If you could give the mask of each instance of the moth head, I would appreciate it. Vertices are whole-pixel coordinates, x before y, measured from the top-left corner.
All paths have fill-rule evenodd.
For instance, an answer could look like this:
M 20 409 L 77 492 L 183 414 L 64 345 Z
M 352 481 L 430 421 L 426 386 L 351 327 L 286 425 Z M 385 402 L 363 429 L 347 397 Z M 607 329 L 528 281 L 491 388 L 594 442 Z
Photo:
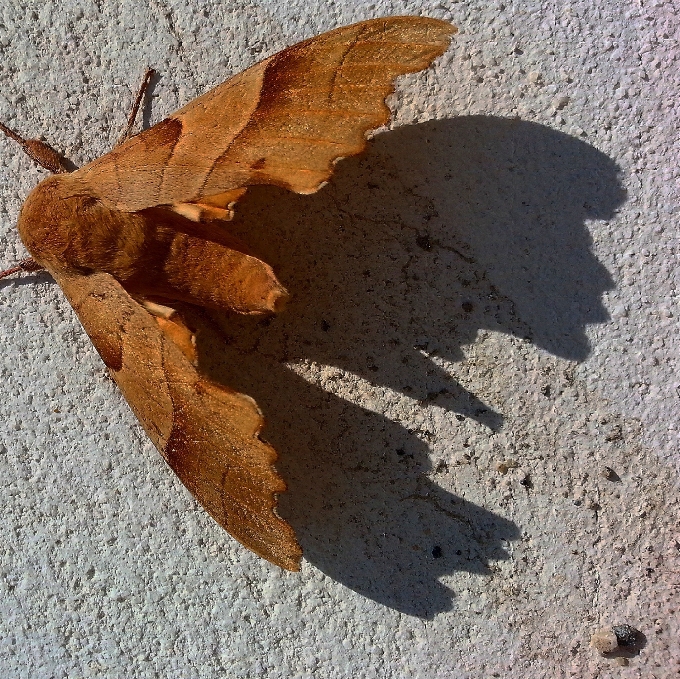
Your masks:
M 69 243 L 67 226 L 72 215 L 73 206 L 72 201 L 63 199 L 66 187 L 64 180 L 69 176 L 57 174 L 45 179 L 38 184 L 29 195 L 23 205 L 19 215 L 17 226 L 22 241 L 35 261 L 47 268 L 62 261 Z

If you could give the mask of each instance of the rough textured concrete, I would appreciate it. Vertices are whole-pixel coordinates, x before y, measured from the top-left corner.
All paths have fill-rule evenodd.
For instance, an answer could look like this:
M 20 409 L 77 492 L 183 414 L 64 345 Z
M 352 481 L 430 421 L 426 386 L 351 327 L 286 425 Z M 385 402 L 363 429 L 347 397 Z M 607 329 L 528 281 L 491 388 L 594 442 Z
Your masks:
M 42 274 L 0 283 L 0 344 L 3 384 L 0 420 L 0 482 L 4 516 L 0 532 L 0 674 L 4 677 L 457 677 L 676 677 L 680 669 L 680 530 L 678 526 L 678 151 L 678 17 L 672 3 L 650 0 L 555 3 L 516 1 L 328 3 L 152 0 L 148 3 L 8 0 L 0 9 L 0 120 L 29 136 L 41 134 L 79 164 L 106 152 L 120 133 L 133 91 L 147 63 L 161 71 L 144 122 L 153 123 L 210 86 L 294 41 L 354 20 L 396 13 L 419 13 L 450 19 L 462 29 L 451 50 L 427 73 L 401 80 L 393 130 L 377 136 L 364 157 L 341 163 L 334 181 L 315 196 L 299 197 L 277 190 L 254 190 L 241 205 L 235 227 L 274 267 L 295 298 L 286 314 L 269 323 L 219 318 L 225 338 L 207 332 L 201 342 L 207 370 L 258 399 L 269 421 L 265 435 L 281 452 L 280 470 L 290 482 L 281 510 L 296 528 L 307 556 L 301 574 L 287 574 L 244 551 L 212 522 L 185 491 L 146 439 L 54 282 Z M 14 227 L 22 200 L 43 175 L 11 142 L 0 140 L 1 262 L 7 267 L 25 254 Z M 624 660 L 601 657 L 588 643 L 594 631 L 627 623 L 643 633 L 640 653 Z

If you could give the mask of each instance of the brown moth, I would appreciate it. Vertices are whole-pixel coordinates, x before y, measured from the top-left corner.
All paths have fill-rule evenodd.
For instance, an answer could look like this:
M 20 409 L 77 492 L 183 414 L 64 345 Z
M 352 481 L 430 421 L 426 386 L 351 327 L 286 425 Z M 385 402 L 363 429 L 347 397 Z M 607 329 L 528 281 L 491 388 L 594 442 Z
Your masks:
M 228 233 L 234 204 L 251 185 L 272 184 L 306 195 L 317 191 L 329 180 L 338 159 L 360 153 L 366 147 L 366 133 L 387 123 L 391 114 L 385 102 L 398 75 L 422 70 L 446 50 L 456 29 L 445 21 L 416 17 L 392 17 L 359 22 L 296 44 L 238 74 L 144 132 L 128 138 L 109 153 L 72 173 L 66 171 L 57 153 L 44 143 L 25 140 L 1 125 L 31 156 L 54 174 L 34 188 L 22 208 L 17 226 L 22 240 L 32 257 L 6 273 L 46 268 L 60 286 L 136 416 L 165 460 L 218 524 L 253 552 L 284 568 L 299 571 L 302 552 L 291 526 L 276 514 L 276 495 L 287 488 L 273 466 L 278 454 L 258 436 L 264 421 L 254 399 L 208 380 L 197 371 L 192 334 L 172 305 L 178 302 L 254 315 L 282 311 L 288 294 L 271 269 Z M 143 89 L 135 103 L 128 130 L 132 127 Z

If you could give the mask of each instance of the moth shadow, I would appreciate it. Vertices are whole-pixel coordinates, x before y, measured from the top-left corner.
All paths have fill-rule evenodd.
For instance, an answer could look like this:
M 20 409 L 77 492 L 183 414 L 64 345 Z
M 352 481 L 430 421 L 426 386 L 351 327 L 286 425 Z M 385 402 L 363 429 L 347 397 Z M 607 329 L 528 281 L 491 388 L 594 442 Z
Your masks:
M 278 467 L 290 488 L 280 499 L 281 512 L 295 528 L 308 560 L 330 576 L 366 596 L 408 614 L 428 618 L 451 608 L 454 593 L 438 580 L 455 572 L 488 573 L 490 561 L 508 558 L 503 544 L 520 536 L 517 525 L 443 489 L 455 471 L 443 456 L 433 466 L 428 442 L 452 436 L 458 421 L 469 418 L 490 429 L 502 427 L 503 415 L 456 381 L 447 367 L 465 359 L 461 347 L 474 342 L 480 331 L 497 331 L 521 337 L 564 359 L 582 360 L 589 354 L 586 325 L 608 320 L 601 294 L 613 287 L 612 278 L 593 253 L 587 219 L 610 219 L 625 197 L 614 162 L 589 144 L 540 125 L 514 119 L 474 116 L 408 126 L 376 136 L 363 156 L 341 162 L 331 183 L 316 195 L 300 196 L 272 187 L 254 187 L 238 205 L 238 216 L 228 227 L 272 266 L 293 297 L 286 311 L 274 319 L 226 316 L 217 319 L 227 343 L 215 333 L 198 335 L 202 367 L 217 379 L 256 398 L 269 421 L 263 436 L 281 453 Z M 429 432 L 416 415 L 433 404 L 449 413 L 445 428 Z
M 154 72 L 150 78 L 142 100 L 140 108 L 141 114 L 141 129 L 145 130 L 150 128 L 152 123 L 152 102 L 155 91 L 163 76 L 159 72 L 154 70 Z
M 6 287 L 15 286 L 33 285 L 37 283 L 55 283 L 54 280 L 47 271 L 39 271 L 28 275 L 26 275 L 0 280 L 0 290 Z

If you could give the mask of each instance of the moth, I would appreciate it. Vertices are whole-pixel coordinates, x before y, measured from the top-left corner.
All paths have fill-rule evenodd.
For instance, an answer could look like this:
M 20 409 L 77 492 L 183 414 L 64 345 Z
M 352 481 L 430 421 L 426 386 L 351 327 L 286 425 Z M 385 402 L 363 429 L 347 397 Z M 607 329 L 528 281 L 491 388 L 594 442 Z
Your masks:
M 109 153 L 70 173 L 60 155 L 44 142 L 23 139 L 3 125 L 1 129 L 53 175 L 43 180 L 29 195 L 20 212 L 17 230 L 31 257 L 3 274 L 44 268 L 55 278 L 141 425 L 169 465 L 217 523 L 250 550 L 285 569 L 299 571 L 302 552 L 292 527 L 276 513 L 277 495 L 287 487 L 274 468 L 277 452 L 259 437 L 264 417 L 253 399 L 210 380 L 198 371 L 192 333 L 173 303 L 248 314 L 276 314 L 284 308 L 288 295 L 271 268 L 228 232 L 235 204 L 252 185 L 276 185 L 304 195 L 314 193 L 327 183 L 338 160 L 364 150 L 367 132 L 385 125 L 391 116 L 385 98 L 394 91 L 395 77 L 424 69 L 448 48 L 456 27 L 438 19 L 405 16 L 370 20 L 337 29 L 284 49 L 212 89 L 146 131 L 129 136 L 143 91 L 138 96 L 129 121 L 127 138 Z

